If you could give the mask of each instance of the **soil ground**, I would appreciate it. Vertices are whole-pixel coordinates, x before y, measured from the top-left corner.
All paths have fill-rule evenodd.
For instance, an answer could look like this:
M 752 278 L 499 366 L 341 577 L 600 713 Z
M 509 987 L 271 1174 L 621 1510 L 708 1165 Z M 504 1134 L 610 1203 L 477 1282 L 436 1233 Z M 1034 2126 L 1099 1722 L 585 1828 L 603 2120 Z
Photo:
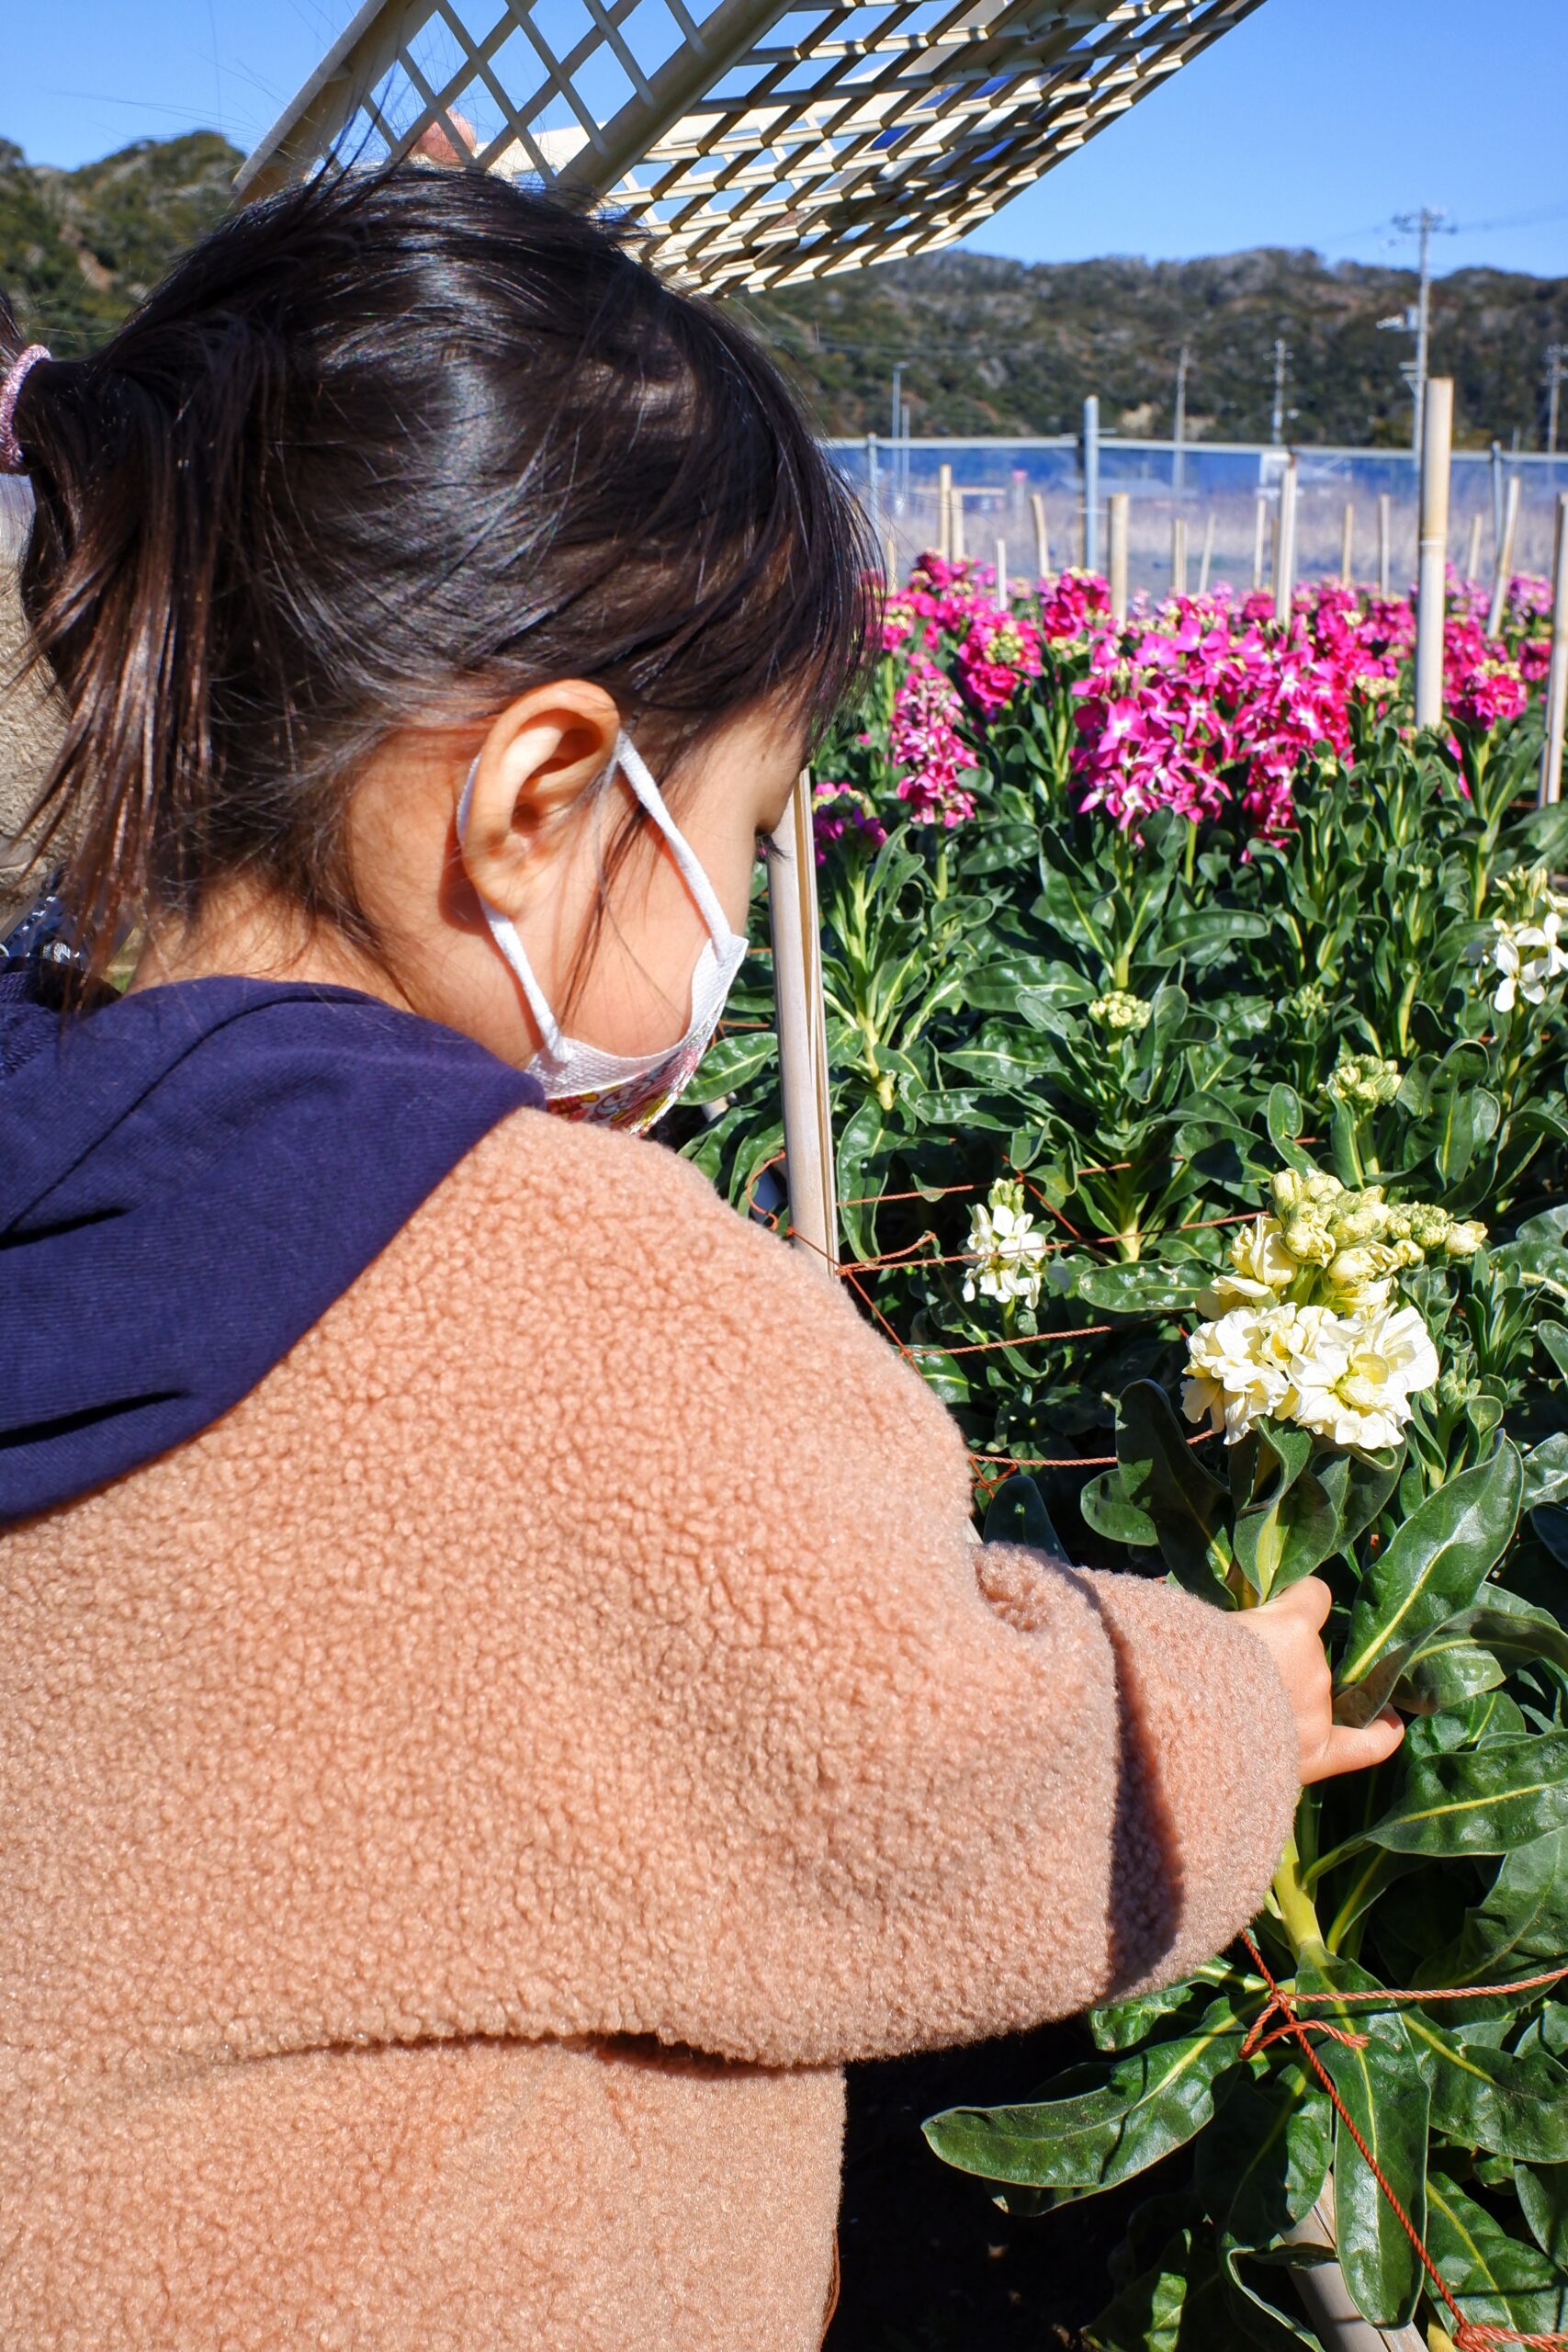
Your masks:
M 937 2160 L 920 2134 L 922 2120 L 950 2105 L 1010 2103 L 1027 2099 L 1061 2069 L 1094 2054 L 1084 2027 L 1069 2023 L 972 2047 L 851 2067 L 840 2233 L 841 2294 L 823 2352 L 1085 2352 L 1078 2331 L 1110 2298 L 1109 2259 L 1134 2204 L 1149 2192 L 1147 2180 L 1040 2218 L 1011 2218 L 996 2208 L 989 2185 L 957 2173 Z

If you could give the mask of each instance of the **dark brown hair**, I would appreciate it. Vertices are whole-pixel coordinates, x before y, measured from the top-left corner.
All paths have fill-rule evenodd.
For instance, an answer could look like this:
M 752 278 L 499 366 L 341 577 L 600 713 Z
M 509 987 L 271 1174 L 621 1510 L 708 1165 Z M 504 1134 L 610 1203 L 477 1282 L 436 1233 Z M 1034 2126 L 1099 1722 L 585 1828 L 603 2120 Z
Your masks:
M 97 354 L 34 367 L 20 391 L 15 427 L 38 503 L 21 587 L 39 654 L 63 692 L 68 730 L 40 805 L 69 855 L 64 893 L 100 964 L 130 913 L 195 915 L 214 883 L 247 874 L 373 946 L 346 865 L 344 817 L 352 784 L 368 754 L 401 726 L 481 718 L 553 676 L 599 681 L 666 768 L 706 731 L 773 697 L 816 729 L 840 697 L 863 654 L 865 539 L 856 510 L 771 362 L 731 319 L 661 281 L 609 226 L 484 174 L 408 166 L 322 178 L 242 211 L 206 238 Z M 0 367 L 22 340 L 0 301 Z

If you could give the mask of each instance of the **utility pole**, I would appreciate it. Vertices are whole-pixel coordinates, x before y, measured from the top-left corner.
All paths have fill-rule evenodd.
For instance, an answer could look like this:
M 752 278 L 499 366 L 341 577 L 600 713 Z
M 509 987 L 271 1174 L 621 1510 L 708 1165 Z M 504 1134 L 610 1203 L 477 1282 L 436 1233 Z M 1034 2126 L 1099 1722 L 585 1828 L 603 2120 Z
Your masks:
M 1401 367 L 1413 396 L 1413 451 L 1418 458 L 1422 444 L 1426 384 L 1428 369 L 1430 266 L 1430 243 L 1433 232 L 1456 233 L 1455 229 L 1446 226 L 1446 213 L 1424 205 L 1417 212 L 1396 215 L 1393 225 L 1401 235 L 1415 235 L 1418 240 L 1418 294 L 1416 303 L 1403 312 L 1378 322 L 1380 326 L 1413 334 L 1416 339 L 1415 360 Z
M 1544 356 L 1547 368 L 1548 406 L 1546 449 L 1548 454 L 1556 455 L 1560 396 L 1563 374 L 1563 363 L 1568 355 L 1568 346 L 1559 341 L 1547 345 Z
M 1172 488 L 1174 500 L 1180 502 L 1184 496 L 1184 448 L 1186 431 L 1186 388 L 1190 357 L 1190 345 L 1185 339 L 1180 345 L 1178 365 L 1174 415 Z
M 902 420 L 901 389 L 903 368 L 902 363 L 894 365 L 892 371 L 890 438 L 896 443 L 901 438 L 900 430 Z
M 1273 393 L 1270 424 L 1270 439 L 1273 446 L 1281 446 L 1283 441 L 1284 404 L 1287 363 L 1290 354 L 1283 337 L 1276 337 L 1273 345 L 1274 358 Z

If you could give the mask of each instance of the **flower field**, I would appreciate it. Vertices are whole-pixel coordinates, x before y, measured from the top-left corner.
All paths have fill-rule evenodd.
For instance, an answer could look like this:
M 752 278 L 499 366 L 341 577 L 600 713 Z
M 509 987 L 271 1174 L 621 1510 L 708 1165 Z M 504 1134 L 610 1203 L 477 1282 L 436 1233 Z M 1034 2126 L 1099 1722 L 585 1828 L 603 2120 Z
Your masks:
M 1544 584 L 1516 580 L 1495 640 L 1478 589 L 1450 583 L 1442 729 L 1413 729 L 1410 605 L 1329 585 L 1299 592 L 1288 628 L 1266 599 L 1181 598 L 1113 624 L 1103 582 L 1072 572 L 999 603 L 989 575 L 928 559 L 883 612 L 882 651 L 861 704 L 817 760 L 817 825 L 845 1280 L 953 1408 L 968 1436 L 986 1531 L 1079 1562 L 1172 1577 L 1222 1607 L 1247 1607 L 1311 1571 L 1330 1580 L 1340 1714 L 1361 1721 L 1392 1698 L 1411 1719 L 1404 1748 L 1381 1770 L 1309 1792 L 1255 1938 L 1165 1993 L 1096 2013 L 1086 2064 L 1006 2108 L 951 2109 L 926 2126 L 936 2153 L 1031 2211 L 1094 2194 L 1171 2156 L 1134 2222 L 1093 2341 L 1115 2352 L 1317 2343 L 1292 2282 L 1290 2236 L 1333 2173 L 1340 2263 L 1361 2311 L 1383 2325 L 1418 2317 L 1434 2349 L 1568 2327 L 1568 2005 L 1549 1973 L 1568 1955 L 1568 985 L 1567 813 L 1534 808 L 1547 648 Z M 738 1199 L 768 1207 L 782 1142 L 766 957 L 758 954 L 704 1071 L 711 1121 L 686 1147 Z M 1409 2214 L 1443 2281 L 1422 2267 L 1346 2117 Z M 1270 1977 L 1318 2024 L 1279 2036 Z

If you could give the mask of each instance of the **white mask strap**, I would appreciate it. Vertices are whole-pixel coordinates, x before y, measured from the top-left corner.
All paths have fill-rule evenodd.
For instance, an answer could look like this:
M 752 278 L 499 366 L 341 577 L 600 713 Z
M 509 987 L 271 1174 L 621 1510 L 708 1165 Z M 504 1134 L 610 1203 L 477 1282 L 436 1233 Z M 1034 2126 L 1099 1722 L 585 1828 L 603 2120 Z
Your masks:
M 630 738 L 624 731 L 618 735 L 613 764 L 619 764 L 638 801 L 663 833 L 681 873 L 702 914 L 716 947 L 722 947 L 731 936 L 730 925 L 703 867 L 674 822 L 649 771 Z

